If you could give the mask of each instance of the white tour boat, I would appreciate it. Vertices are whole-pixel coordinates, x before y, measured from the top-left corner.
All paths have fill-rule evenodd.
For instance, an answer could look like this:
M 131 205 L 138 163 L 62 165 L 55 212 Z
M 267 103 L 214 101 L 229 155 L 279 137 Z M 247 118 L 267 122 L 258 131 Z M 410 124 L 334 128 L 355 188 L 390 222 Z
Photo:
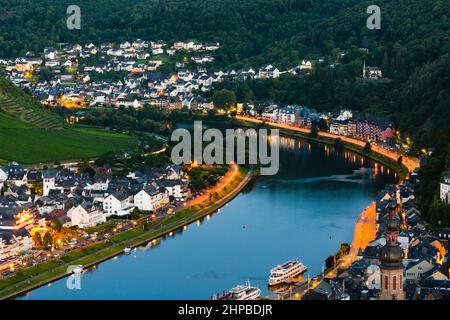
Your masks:
M 237 285 L 229 291 L 227 292 L 224 291 L 221 295 L 219 293 L 215 296 L 211 296 L 211 300 L 254 300 L 259 299 L 261 294 L 261 290 L 260 289 L 256 287 L 252 287 L 248 281 L 246 284 Z
M 291 281 L 291 279 L 300 275 L 307 271 L 307 267 L 304 264 L 297 260 L 290 260 L 272 269 L 271 269 L 268 283 L 270 287 L 271 286 L 285 283 Z
M 252 287 L 248 281 L 247 284 L 244 284 L 238 285 L 232 288 L 229 292 L 232 296 L 234 300 L 254 300 L 259 299 L 261 295 L 261 291 L 260 289 L 256 287 Z

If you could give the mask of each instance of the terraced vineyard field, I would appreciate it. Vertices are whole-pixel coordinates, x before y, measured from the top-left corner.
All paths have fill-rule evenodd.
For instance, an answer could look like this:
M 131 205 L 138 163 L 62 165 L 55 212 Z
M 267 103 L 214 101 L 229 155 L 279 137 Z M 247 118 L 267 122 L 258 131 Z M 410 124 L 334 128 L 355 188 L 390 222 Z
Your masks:
M 3 79 L 0 79 L 0 164 L 9 161 L 17 161 L 24 164 L 29 164 L 67 160 L 74 160 L 97 157 L 110 151 L 115 152 L 127 151 L 133 149 L 137 143 L 136 138 L 108 131 L 102 128 L 90 127 L 70 127 L 66 125 L 62 118 L 48 110 L 33 98 L 17 88 L 13 87 Z
M 40 114 L 39 111 L 21 106 L 12 100 L 0 95 L 0 108 L 8 114 L 16 116 L 25 123 L 29 123 L 35 125 L 36 127 L 48 129 L 63 129 L 64 125 L 61 119 L 54 117 L 50 117 L 45 114 Z
M 65 123 L 62 118 L 53 113 L 45 107 L 40 104 L 37 100 L 13 85 L 13 84 L 5 79 L 0 79 L 0 109 L 6 113 L 18 118 L 22 121 L 33 125 L 39 128 L 50 129 L 64 129 Z

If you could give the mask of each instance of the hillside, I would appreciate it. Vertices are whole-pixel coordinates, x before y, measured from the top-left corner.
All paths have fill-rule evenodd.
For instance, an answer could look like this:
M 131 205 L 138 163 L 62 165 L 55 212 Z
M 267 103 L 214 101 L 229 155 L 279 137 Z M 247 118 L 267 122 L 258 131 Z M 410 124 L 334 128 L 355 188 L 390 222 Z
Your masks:
M 0 78 L 0 110 L 21 120 L 21 121 L 34 126 L 45 129 L 63 129 L 65 125 L 64 121 L 59 117 L 43 106 L 31 96 L 15 86 L 11 82 L 6 80 L 7 79 Z
M 0 14 L 0 57 L 16 56 L 31 50 L 39 53 L 46 46 L 69 42 L 96 42 L 130 40 L 139 37 L 150 40 L 162 39 L 168 41 L 194 39 L 200 41 L 216 41 L 221 43 L 221 48 L 217 53 L 215 66 L 223 68 L 258 67 L 268 62 L 284 68 L 298 64 L 301 59 L 307 58 L 317 62 L 318 58 L 326 59 L 321 66 L 316 66 L 313 76 L 307 81 L 302 80 L 256 84 L 251 89 L 235 88 L 244 96 L 255 100 L 269 98 L 278 102 L 305 104 L 327 110 L 334 110 L 344 107 L 389 117 L 407 134 L 413 136 L 420 147 L 434 144 L 439 132 L 448 131 L 446 125 L 449 121 L 440 120 L 438 126 L 430 124 L 437 119 L 449 119 L 443 107 L 449 96 L 448 86 L 438 89 L 433 86 L 434 77 L 450 74 L 444 55 L 450 52 L 450 33 L 447 0 L 378 0 L 377 5 L 381 7 L 382 21 L 380 30 L 370 30 L 366 28 L 367 8 L 373 2 L 360 0 L 192 0 L 100 0 L 96 1 L 82 0 L 77 2 L 82 14 L 82 30 L 68 30 L 65 25 L 65 10 L 72 2 L 68 0 L 0 0 L 1 7 L 9 9 Z M 369 66 L 381 66 L 384 76 L 392 80 L 388 85 L 358 82 L 364 60 Z M 428 79 L 421 88 L 417 85 L 418 78 Z
M 216 61 L 223 65 L 238 62 L 245 58 L 251 57 L 266 51 L 276 42 L 303 33 L 313 27 L 312 22 L 322 21 L 338 13 L 341 9 L 350 7 L 362 0 L 212 0 L 205 1 L 199 0 L 101 0 L 95 1 L 81 0 L 76 3 L 81 9 L 82 25 L 80 30 L 68 30 L 65 24 L 66 8 L 74 2 L 67 0 L 56 1 L 50 0 L 0 0 L 1 7 L 9 9 L 0 16 L 0 56 L 13 56 L 31 50 L 39 51 L 44 46 L 67 42 L 100 41 L 112 41 L 116 42 L 136 37 L 162 39 L 170 41 L 193 39 L 200 41 L 219 41 L 223 46 Z
M 57 160 L 66 160 L 90 158 L 102 155 L 110 151 L 117 152 L 133 149 L 136 145 L 136 139 L 128 136 L 107 131 L 100 128 L 88 127 L 66 127 L 62 118 L 43 107 L 30 96 L 15 87 L 4 79 L 0 79 L 0 164 L 9 161 L 18 161 L 25 164 L 30 164 L 42 162 L 53 162 Z
M 68 30 L 65 26 L 65 10 L 72 2 L 68 0 L 55 2 L 51 0 L 0 0 L 0 5 L 7 10 L 0 14 L 0 57 L 16 56 L 30 50 L 40 53 L 45 46 L 68 42 L 95 42 L 131 40 L 137 37 L 150 40 L 162 39 L 168 41 L 195 39 L 199 41 L 216 41 L 222 43 L 214 64 L 221 68 L 258 67 L 268 62 L 283 68 L 296 65 L 305 57 L 316 63 L 312 76 L 308 79 L 279 79 L 265 83 L 257 82 L 233 88 L 240 99 L 262 101 L 269 99 L 282 103 L 297 103 L 332 111 L 344 107 L 390 118 L 405 135 L 413 136 L 418 148 L 435 146 L 438 140 L 448 140 L 449 125 L 448 103 L 450 95 L 447 78 L 449 74 L 450 31 L 447 0 L 380 0 L 376 3 L 381 9 L 381 30 L 369 30 L 366 26 L 367 8 L 373 2 L 360 0 L 192 0 L 119 0 L 77 1 L 82 13 L 82 30 Z M 390 83 L 360 82 L 362 65 L 365 61 L 367 65 L 382 67 L 383 76 L 391 79 Z M 22 114 L 22 118 L 39 125 L 44 123 L 30 115 Z M 324 58 L 323 64 L 316 64 L 319 58 Z M 6 102 L 6 109 L 15 110 Z

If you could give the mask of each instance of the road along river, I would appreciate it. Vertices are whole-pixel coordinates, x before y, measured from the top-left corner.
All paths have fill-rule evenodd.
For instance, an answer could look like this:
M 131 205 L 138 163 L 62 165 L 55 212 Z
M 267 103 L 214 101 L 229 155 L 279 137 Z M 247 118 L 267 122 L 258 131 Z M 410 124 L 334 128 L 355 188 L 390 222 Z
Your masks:
M 387 183 L 394 183 L 396 179 L 395 173 L 383 166 L 352 152 L 335 152 L 332 147 L 289 138 L 281 138 L 280 169 L 277 175 L 261 177 L 252 182 L 243 192 L 215 214 L 190 225 L 184 230 L 160 240 L 138 248 L 127 255 L 122 255 L 102 263 L 81 276 L 81 289 L 68 290 L 66 278 L 36 289 L 17 299 L 209 299 L 211 295 L 229 289 L 237 284 L 248 281 L 262 289 L 264 295 L 271 295 L 267 287 L 267 279 L 270 268 L 289 259 L 299 259 L 309 267 L 309 274 L 313 276 L 319 273 L 326 257 L 338 250 L 340 243 L 352 241 L 355 223 L 359 215 L 374 199 L 378 191 Z

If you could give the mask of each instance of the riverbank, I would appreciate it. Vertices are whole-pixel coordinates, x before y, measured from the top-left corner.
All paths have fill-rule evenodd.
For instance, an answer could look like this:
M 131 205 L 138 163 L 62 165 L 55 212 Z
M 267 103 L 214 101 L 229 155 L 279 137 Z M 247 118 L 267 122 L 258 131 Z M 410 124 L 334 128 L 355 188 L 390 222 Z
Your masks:
M 334 146 L 335 139 L 340 138 L 342 141 L 345 149 L 367 157 L 393 170 L 399 176 L 399 181 L 403 181 L 408 175 L 412 171 L 418 166 L 418 161 L 415 159 L 408 158 L 402 155 L 403 161 L 401 165 L 397 164 L 397 160 L 400 155 L 392 151 L 385 150 L 378 146 L 373 146 L 371 152 L 367 154 L 364 151 L 365 142 L 355 139 L 347 137 L 335 135 L 325 132 L 320 132 L 315 136 L 311 135 L 309 130 L 302 128 L 281 124 L 270 122 L 264 122 L 265 125 L 279 129 L 281 135 L 297 138 L 313 142 Z M 240 116 L 236 116 L 237 120 L 247 127 L 254 127 L 259 124 L 263 124 L 263 121 L 252 118 Z
M 193 206 L 184 208 L 175 214 L 160 221 L 154 225 L 150 226 L 150 230 L 144 230 L 140 227 L 133 228 L 116 235 L 107 240 L 74 251 L 63 256 L 58 260 L 52 260 L 24 270 L 17 271 L 17 274 L 9 278 L 2 279 L 0 282 L 0 299 L 6 299 L 13 298 L 34 289 L 70 275 L 66 271 L 69 266 L 74 265 L 83 265 L 86 269 L 94 266 L 101 262 L 112 258 L 122 253 L 125 247 L 136 247 L 149 242 L 156 243 L 164 236 L 170 236 L 174 233 L 185 228 L 188 225 L 206 216 L 215 212 L 239 194 L 242 190 L 251 180 L 253 175 L 253 171 L 249 171 L 243 167 L 239 167 L 239 171 L 221 192 L 218 197 L 208 203 L 197 204 Z
M 339 138 L 343 143 L 344 149 L 354 152 L 367 157 L 393 170 L 399 178 L 399 183 L 408 177 L 409 173 L 419 166 L 418 160 L 402 156 L 404 159 L 400 166 L 397 161 L 400 154 L 386 150 L 378 146 L 374 146 L 369 154 L 364 153 L 365 142 L 351 138 L 334 135 L 324 132 L 320 132 L 314 136 L 306 129 L 276 123 L 264 122 L 269 127 L 274 127 L 280 129 L 280 135 L 289 137 L 298 138 L 308 141 L 334 146 L 335 139 Z M 323 275 L 317 275 L 311 285 L 312 289 L 319 285 L 322 280 L 326 278 L 334 278 L 337 274 L 338 268 L 347 268 L 356 260 L 359 249 L 363 249 L 376 237 L 376 205 L 373 201 L 366 209 L 362 211 L 355 223 L 354 230 L 354 236 L 349 254 L 342 256 L 334 267 L 324 271 Z M 253 127 L 264 124 L 261 120 L 245 117 L 236 117 L 245 127 Z M 297 294 L 290 295 L 289 299 L 300 299 L 306 291 L 301 294 Z

